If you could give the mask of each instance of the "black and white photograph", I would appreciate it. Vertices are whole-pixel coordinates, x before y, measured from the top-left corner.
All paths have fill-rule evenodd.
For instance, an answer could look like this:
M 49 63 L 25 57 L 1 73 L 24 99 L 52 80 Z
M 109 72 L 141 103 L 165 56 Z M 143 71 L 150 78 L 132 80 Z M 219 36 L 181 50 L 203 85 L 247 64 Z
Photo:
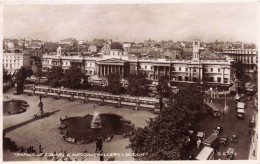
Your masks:
M 104 161 L 148 161 L 249 160 L 257 163 L 258 156 L 258 63 L 259 1 L 224 2 L 210 1 L 186 2 L 112 1 L 98 2 L 78 1 L 43 2 L 31 1 L 1 1 L 2 19 L 1 37 L 2 85 L 2 158 L 2 162 L 30 162 L 79 161 L 83 162 Z

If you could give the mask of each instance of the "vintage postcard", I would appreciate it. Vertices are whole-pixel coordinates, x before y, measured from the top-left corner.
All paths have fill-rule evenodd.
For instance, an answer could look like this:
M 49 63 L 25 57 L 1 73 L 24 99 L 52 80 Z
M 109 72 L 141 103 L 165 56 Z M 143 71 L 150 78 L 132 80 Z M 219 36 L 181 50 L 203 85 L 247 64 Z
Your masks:
M 257 34 L 259 15 L 259 1 L 239 2 L 195 2 L 152 2 L 83 2 L 37 2 L 33 1 L 17 2 L 2 2 L 2 78 L 3 84 L 2 103 L 3 133 L 2 150 L 3 162 L 36 161 L 141 161 L 218 160 L 249 160 L 258 161 L 258 55 Z

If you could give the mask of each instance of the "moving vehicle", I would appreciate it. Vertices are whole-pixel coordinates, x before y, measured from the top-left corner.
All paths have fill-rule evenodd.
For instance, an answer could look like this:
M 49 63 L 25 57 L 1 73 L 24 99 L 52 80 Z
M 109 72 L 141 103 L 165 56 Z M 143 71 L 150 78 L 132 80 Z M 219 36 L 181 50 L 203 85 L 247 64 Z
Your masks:
M 213 158 L 214 153 L 214 149 L 210 147 L 207 147 L 207 146 L 203 148 L 201 152 L 200 152 L 196 158 L 196 160 L 214 160 L 214 156 Z
M 220 144 L 226 147 L 227 146 L 229 142 L 229 138 L 227 136 L 223 136 L 221 139 Z
M 240 119 L 244 119 L 245 109 L 245 103 L 243 102 L 238 102 L 236 108 L 237 106 L 237 118 Z
M 216 117 L 220 117 L 220 108 L 213 103 L 207 103 L 207 109 L 208 111 L 212 116 L 218 118 Z
M 226 155 L 227 155 L 227 159 L 230 160 L 234 160 L 235 158 L 236 153 L 234 148 L 233 147 L 229 147 L 227 150 Z
M 197 136 L 198 141 L 200 139 L 202 142 L 205 138 L 205 133 L 203 132 L 199 132 L 198 131 Z
M 237 134 L 233 134 L 231 137 L 231 142 L 236 143 L 237 141 L 237 137 L 238 139 Z
M 212 149 L 217 149 L 219 145 L 219 139 L 218 135 L 217 135 L 213 133 L 214 134 L 212 134 L 209 136 L 202 142 L 204 146 L 214 148 Z
M 214 133 L 218 135 L 219 134 L 223 131 L 223 127 L 221 125 L 217 125 L 215 129 L 214 128 Z

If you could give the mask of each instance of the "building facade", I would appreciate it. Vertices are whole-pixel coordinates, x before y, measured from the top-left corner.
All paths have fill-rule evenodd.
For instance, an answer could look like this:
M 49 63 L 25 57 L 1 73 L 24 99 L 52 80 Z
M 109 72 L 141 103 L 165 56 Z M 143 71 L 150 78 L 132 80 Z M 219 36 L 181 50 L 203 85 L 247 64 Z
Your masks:
M 3 67 L 9 74 L 13 75 L 22 67 L 23 67 L 28 70 L 32 68 L 31 67 L 30 54 L 22 53 L 3 53 Z
M 42 62 L 43 70 L 47 71 L 49 69 L 53 66 L 61 66 L 65 73 L 70 66 L 75 65 L 81 68 L 88 75 L 94 75 L 100 77 L 104 77 L 109 74 L 115 72 L 120 74 L 121 78 L 125 78 L 132 72 L 145 71 L 147 74 L 149 79 L 153 81 L 156 84 L 161 76 L 167 75 L 171 81 L 175 82 L 190 83 L 204 83 L 211 84 L 230 85 L 231 81 L 231 61 L 229 58 L 207 59 L 200 60 L 200 53 L 203 48 L 200 46 L 201 44 L 199 39 L 194 39 L 193 44 L 193 52 L 192 59 L 179 59 L 151 58 L 153 59 L 145 58 L 139 58 L 135 56 L 128 55 L 124 50 L 123 46 L 119 43 L 115 42 L 110 45 L 110 50 L 109 54 L 105 55 L 105 54 L 98 57 L 84 56 L 63 56 L 59 47 L 57 51 L 57 55 L 52 56 L 47 54 L 43 55 Z
M 240 62 L 242 62 L 243 63 L 245 72 L 257 72 L 258 68 L 258 51 L 254 49 L 224 49 L 223 51 L 223 55 L 228 56 L 228 57 L 233 58 L 235 63 Z

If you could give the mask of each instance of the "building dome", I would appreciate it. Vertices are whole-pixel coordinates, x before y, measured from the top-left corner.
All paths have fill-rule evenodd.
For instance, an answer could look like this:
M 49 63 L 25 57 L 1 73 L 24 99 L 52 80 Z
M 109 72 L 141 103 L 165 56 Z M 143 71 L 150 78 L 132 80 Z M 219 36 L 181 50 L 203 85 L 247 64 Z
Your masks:
M 61 49 L 60 44 L 59 47 L 57 49 L 59 52 L 62 48 Z
M 110 47 L 110 49 L 124 50 L 122 46 L 119 42 L 113 42 Z

